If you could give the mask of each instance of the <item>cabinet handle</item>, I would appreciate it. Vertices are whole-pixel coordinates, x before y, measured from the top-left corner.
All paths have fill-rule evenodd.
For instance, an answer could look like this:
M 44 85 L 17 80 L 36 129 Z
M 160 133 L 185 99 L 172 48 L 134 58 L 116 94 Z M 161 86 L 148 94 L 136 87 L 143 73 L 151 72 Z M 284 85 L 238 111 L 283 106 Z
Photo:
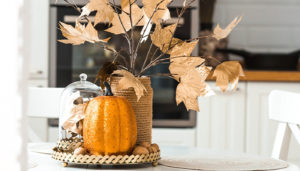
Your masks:
M 38 74 L 43 74 L 43 71 L 42 70 L 38 70 L 37 73 Z

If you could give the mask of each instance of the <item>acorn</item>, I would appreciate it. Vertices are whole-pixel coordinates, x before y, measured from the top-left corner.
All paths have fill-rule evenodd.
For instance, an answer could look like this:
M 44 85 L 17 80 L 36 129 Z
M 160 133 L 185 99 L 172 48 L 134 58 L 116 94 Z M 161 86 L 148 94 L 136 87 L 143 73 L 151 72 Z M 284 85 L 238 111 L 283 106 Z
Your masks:
M 149 154 L 149 152 L 147 148 L 142 146 L 136 146 L 133 151 L 133 155 L 144 155 Z
M 151 147 L 156 150 L 153 151 L 159 152 L 160 150 L 158 145 L 154 143 L 155 144 L 151 144 Z

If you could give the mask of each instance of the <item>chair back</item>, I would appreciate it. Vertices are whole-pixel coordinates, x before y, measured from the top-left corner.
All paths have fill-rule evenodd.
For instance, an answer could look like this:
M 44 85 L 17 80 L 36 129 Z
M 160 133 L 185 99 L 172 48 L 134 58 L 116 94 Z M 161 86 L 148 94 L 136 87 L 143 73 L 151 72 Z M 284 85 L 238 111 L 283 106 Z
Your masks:
M 298 124 L 300 125 L 300 94 L 298 93 L 275 90 L 270 93 L 269 98 L 269 118 L 280 122 L 284 122 Z
M 296 93 L 276 90 L 275 90 L 270 93 L 269 98 L 269 117 L 270 119 L 278 121 L 279 123 L 273 148 L 272 155 L 273 158 L 284 160 L 287 160 L 288 152 L 291 136 L 293 134 L 300 145 L 300 127 L 299 129 L 300 121 L 300 94 Z

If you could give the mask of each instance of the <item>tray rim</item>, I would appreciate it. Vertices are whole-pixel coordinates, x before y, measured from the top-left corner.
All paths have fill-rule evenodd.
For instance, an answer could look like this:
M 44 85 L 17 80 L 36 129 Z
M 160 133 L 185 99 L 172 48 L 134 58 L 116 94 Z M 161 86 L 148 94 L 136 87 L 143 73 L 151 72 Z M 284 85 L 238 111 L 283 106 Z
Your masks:
M 158 152 L 151 153 L 144 155 L 132 155 L 134 154 L 128 155 L 103 155 L 105 156 L 99 155 L 87 155 L 89 154 L 83 155 L 79 155 L 73 154 L 69 152 L 61 152 L 53 150 L 52 157 L 55 160 L 63 162 L 63 165 L 71 164 L 92 165 L 113 166 L 132 165 L 147 164 L 151 164 L 156 165 L 159 160 L 161 159 L 160 155 L 160 151 Z

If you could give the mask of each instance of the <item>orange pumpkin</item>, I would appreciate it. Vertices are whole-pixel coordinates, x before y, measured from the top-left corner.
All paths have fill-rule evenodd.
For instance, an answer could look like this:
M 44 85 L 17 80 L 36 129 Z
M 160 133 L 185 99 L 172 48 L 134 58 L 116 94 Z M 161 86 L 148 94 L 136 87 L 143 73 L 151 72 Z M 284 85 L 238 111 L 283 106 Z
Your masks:
M 117 96 L 113 96 L 109 85 L 105 83 L 107 90 L 106 96 L 100 96 L 95 98 L 90 101 L 85 111 L 85 117 L 83 125 L 83 134 L 84 146 L 91 154 L 96 155 L 109 155 L 126 154 L 131 153 L 136 143 L 137 135 L 137 129 L 136 120 L 135 116 L 134 111 L 130 103 L 126 98 Z

